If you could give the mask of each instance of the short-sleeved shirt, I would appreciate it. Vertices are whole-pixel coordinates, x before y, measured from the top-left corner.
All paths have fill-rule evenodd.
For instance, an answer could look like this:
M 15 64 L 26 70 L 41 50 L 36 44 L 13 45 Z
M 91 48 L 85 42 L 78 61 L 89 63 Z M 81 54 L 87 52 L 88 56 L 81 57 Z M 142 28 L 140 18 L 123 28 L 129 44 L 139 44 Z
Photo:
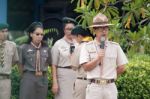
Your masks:
M 36 71 L 36 57 L 37 49 L 33 46 L 30 44 L 23 44 L 23 45 L 19 47 L 19 62 L 22 66 L 23 64 L 23 71 Z M 39 49 L 40 51 L 40 67 L 41 71 L 47 71 L 49 65 L 50 66 L 51 64 L 51 51 L 49 47 L 47 46 L 43 46 Z
M 103 58 L 103 64 L 101 65 L 97 64 L 97 66 L 93 69 L 92 70 L 87 72 L 87 78 L 90 79 L 101 79 L 99 78 L 104 79 L 116 79 L 117 77 L 117 73 L 116 69 L 117 67 L 128 63 L 128 61 L 126 57 L 126 56 L 118 43 L 109 41 L 106 41 L 105 46 L 105 56 Z M 81 51 L 80 60 L 80 64 L 82 64 L 90 61 L 96 58 L 98 54 L 97 54 L 100 48 L 98 44 L 98 43 L 95 42 L 97 41 L 92 41 L 86 44 L 86 45 L 82 47 Z M 102 67 L 104 68 L 101 68 Z M 104 73 L 101 73 L 102 72 Z
M 82 47 L 85 43 L 86 42 L 80 44 L 75 48 L 74 52 L 71 57 L 71 63 L 74 70 L 76 70 L 77 74 L 77 77 L 86 77 L 86 73 L 83 68 L 83 66 L 81 66 L 79 62 L 80 54 L 83 54 L 81 53 L 80 52 Z
M 10 74 L 11 73 L 12 65 L 17 62 L 19 61 L 18 53 L 16 45 L 14 42 L 6 40 L 4 43 L 4 65 L 2 68 L 0 65 L 0 74 Z
M 70 43 L 68 42 L 63 38 L 59 40 L 54 44 L 54 46 L 52 48 L 52 53 L 51 51 L 52 55 L 52 63 L 53 65 L 62 67 L 71 66 L 71 62 L 70 47 Z

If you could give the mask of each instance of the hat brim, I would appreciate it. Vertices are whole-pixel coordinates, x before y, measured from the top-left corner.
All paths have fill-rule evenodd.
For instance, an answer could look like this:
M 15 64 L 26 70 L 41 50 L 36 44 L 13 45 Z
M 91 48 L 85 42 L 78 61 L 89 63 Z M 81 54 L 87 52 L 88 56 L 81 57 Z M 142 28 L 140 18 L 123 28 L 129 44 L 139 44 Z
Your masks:
M 88 27 L 100 27 L 111 26 L 115 24 L 103 24 L 101 25 L 92 25 Z

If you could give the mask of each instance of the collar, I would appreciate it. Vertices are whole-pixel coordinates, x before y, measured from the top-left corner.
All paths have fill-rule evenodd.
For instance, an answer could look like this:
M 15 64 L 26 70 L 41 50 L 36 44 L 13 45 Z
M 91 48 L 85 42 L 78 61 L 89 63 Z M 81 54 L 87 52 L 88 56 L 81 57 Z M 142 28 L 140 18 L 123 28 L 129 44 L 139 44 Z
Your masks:
M 100 46 L 100 42 L 97 41 L 95 37 L 94 42 L 97 46 Z M 108 39 L 106 40 L 105 41 L 105 47 L 107 47 L 109 43 Z
M 40 49 L 41 47 L 41 43 L 37 46 L 32 42 L 31 41 L 31 45 L 37 49 Z
M 73 41 L 69 40 L 68 40 L 64 35 L 63 40 L 70 44 L 73 44 Z
M 6 43 L 6 40 L 5 40 L 1 42 L 0 41 L 0 46 L 3 45 L 7 44 Z

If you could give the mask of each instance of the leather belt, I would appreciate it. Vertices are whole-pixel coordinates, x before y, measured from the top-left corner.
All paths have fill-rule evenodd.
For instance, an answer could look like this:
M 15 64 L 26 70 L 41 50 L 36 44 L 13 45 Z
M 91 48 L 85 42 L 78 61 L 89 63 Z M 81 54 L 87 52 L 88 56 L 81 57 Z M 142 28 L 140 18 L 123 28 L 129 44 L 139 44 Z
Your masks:
M 28 73 L 33 74 L 35 75 L 36 71 L 31 71 L 25 70 L 24 73 Z M 43 73 L 39 76 L 43 76 L 47 75 L 47 72 L 46 71 L 40 71 Z
M 103 79 L 99 80 L 95 79 L 90 79 L 90 83 L 103 84 L 107 84 L 115 82 L 115 79 Z
M 76 79 L 87 80 L 87 78 L 85 77 L 76 77 L 78 78 Z
M 0 74 L 0 80 L 6 79 L 10 79 L 10 75 L 6 74 Z
M 72 67 L 70 66 L 62 67 L 58 66 L 57 68 L 61 68 L 68 69 L 72 69 Z

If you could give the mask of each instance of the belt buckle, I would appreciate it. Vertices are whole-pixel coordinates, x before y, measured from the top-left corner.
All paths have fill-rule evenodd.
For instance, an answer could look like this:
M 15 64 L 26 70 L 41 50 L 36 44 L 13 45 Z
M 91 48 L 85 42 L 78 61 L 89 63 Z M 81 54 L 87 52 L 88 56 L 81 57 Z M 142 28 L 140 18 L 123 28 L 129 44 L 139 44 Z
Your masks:
M 106 85 L 107 84 L 107 80 L 99 80 L 99 84 Z
M 44 74 L 40 71 L 38 71 L 34 74 L 37 76 L 42 76 Z
M 85 77 L 81 77 L 83 81 L 85 78 Z

